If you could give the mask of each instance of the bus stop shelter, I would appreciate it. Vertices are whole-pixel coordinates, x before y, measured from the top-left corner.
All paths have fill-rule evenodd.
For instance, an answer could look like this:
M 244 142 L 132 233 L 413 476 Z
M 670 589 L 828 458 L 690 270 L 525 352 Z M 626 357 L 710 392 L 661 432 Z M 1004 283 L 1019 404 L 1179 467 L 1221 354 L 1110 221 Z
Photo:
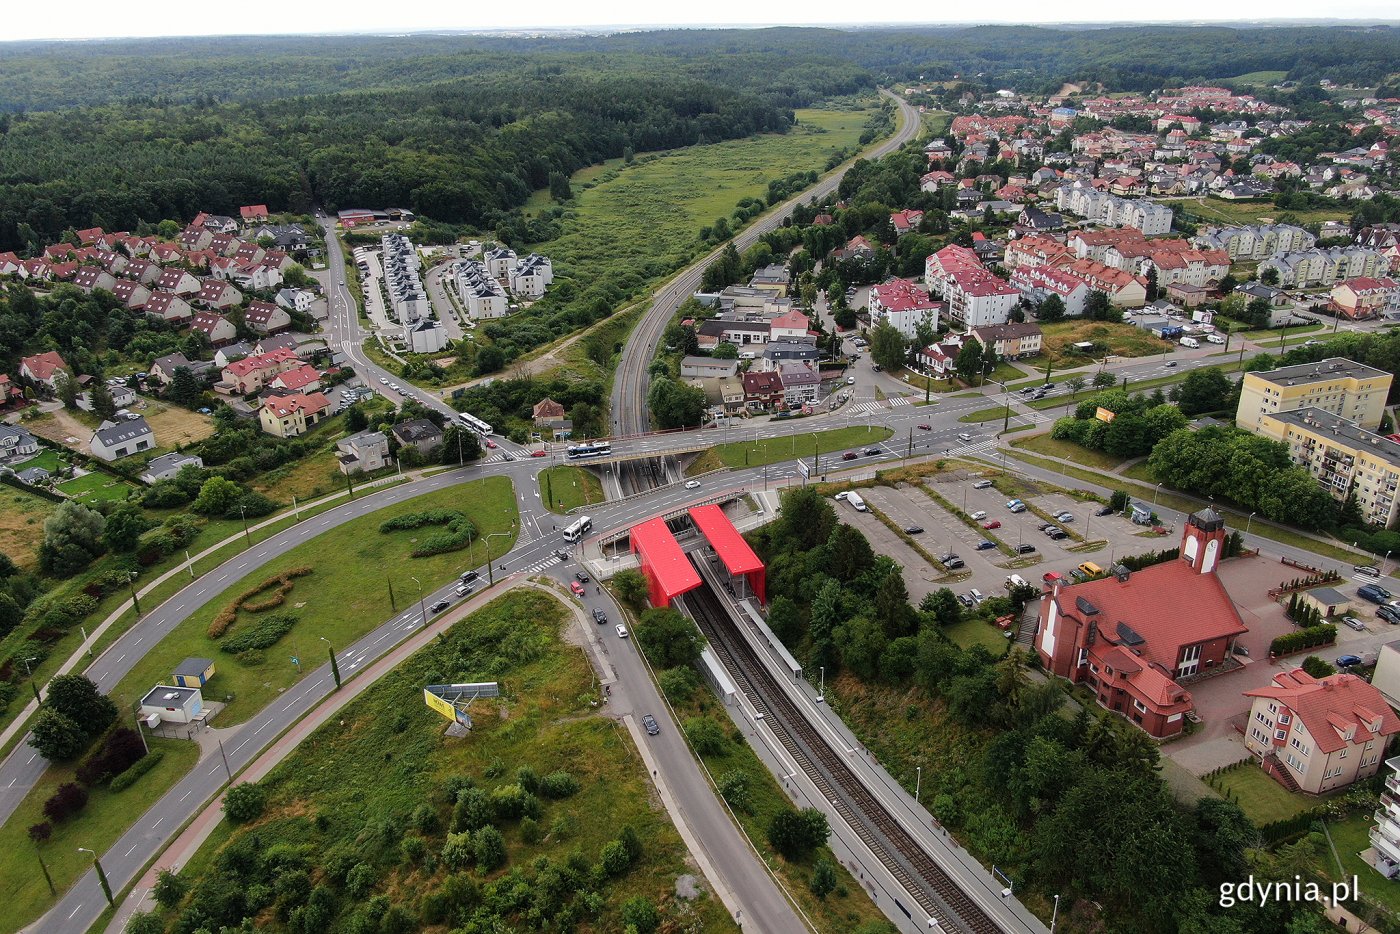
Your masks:
M 740 578 L 760 603 L 766 603 L 766 587 L 765 566 L 735 527 L 718 504 L 691 507 L 689 514 L 692 521 L 727 571 L 731 579 Z
M 663 518 L 657 517 L 632 528 L 630 534 L 631 551 L 638 555 L 641 570 L 648 582 L 650 601 L 655 607 L 668 607 L 675 598 L 700 586 L 702 582 L 700 576 L 683 551 Z

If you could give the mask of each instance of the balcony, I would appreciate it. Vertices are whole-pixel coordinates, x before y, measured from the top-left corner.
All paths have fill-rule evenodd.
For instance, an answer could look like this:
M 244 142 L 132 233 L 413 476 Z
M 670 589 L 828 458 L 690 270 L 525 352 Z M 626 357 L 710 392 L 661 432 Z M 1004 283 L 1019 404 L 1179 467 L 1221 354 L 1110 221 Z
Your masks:
M 1384 857 L 1392 862 L 1400 863 L 1400 845 L 1384 834 L 1380 825 L 1371 827 L 1370 836 L 1371 843 Z

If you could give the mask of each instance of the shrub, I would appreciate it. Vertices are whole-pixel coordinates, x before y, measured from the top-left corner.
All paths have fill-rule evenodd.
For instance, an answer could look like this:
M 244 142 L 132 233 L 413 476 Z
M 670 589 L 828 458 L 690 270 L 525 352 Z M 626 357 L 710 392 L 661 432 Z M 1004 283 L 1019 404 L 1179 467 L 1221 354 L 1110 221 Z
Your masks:
M 294 586 L 294 579 L 311 574 L 314 568 L 304 566 L 289 569 L 278 575 L 266 579 L 255 587 L 245 592 L 218 613 L 211 621 L 206 634 L 212 639 L 219 639 L 236 620 L 240 609 L 253 613 L 266 611 L 281 605 Z M 252 602 L 260 593 L 275 587 L 277 592 L 262 601 Z
M 222 807 L 226 816 L 232 823 L 246 823 L 256 819 L 262 814 L 266 803 L 266 795 L 264 789 L 256 783 L 243 782 L 229 787 Z
M 48 840 L 52 834 L 52 827 L 51 823 L 44 821 L 32 825 L 28 828 L 27 833 L 30 839 L 37 844 Z
M 165 922 L 156 914 L 149 912 L 137 912 L 128 919 L 124 929 L 127 934 L 164 934 L 166 927 Z
M 1322 645 L 1330 645 L 1336 641 L 1336 625 L 1324 623 L 1295 631 L 1276 638 L 1270 644 L 1270 653 L 1274 655 L 1282 655 Z
M 603 846 L 601 851 L 599 868 L 605 877 L 614 878 L 619 877 L 627 872 L 631 866 L 625 846 L 619 840 L 612 840 Z
M 144 756 L 145 750 L 142 740 L 132 729 L 121 727 L 111 732 L 98 750 L 91 754 L 77 769 L 76 776 L 80 782 L 90 787 L 109 780 L 124 772 Z
M 261 619 L 252 627 L 222 641 L 219 646 L 223 651 L 236 654 L 244 651 L 269 648 L 289 632 L 298 621 L 299 617 L 292 613 L 271 614 Z
M 560 770 L 550 773 L 540 780 L 539 793 L 549 799 L 561 799 L 573 796 L 579 789 L 579 782 L 569 772 Z
M 829 833 L 829 826 L 825 815 L 816 809 L 808 808 L 801 811 L 786 809 L 774 815 L 767 829 L 767 839 L 774 849 L 789 860 L 801 860 L 825 842 Z
M 441 858 L 444 865 L 451 869 L 463 869 L 468 867 L 474 858 L 471 835 L 468 831 L 460 833 L 449 833 L 441 851 Z
M 538 823 L 534 818 L 526 817 L 520 821 L 519 827 L 522 840 L 526 843 L 532 845 L 536 844 L 540 841 L 542 834 Z
M 494 826 L 487 826 L 473 834 L 473 848 L 478 869 L 484 873 L 488 873 L 502 866 L 506 861 L 506 850 L 504 838 Z
M 400 851 L 404 861 L 411 864 L 419 864 L 426 855 L 427 849 L 425 840 L 421 836 L 411 835 L 403 838 L 400 845 Z
M 88 793 L 80 784 L 69 782 L 60 785 L 55 792 L 43 805 L 43 813 L 52 823 L 59 823 L 80 811 L 87 805 Z
M 374 887 L 377 881 L 377 875 L 373 867 L 367 863 L 361 862 L 352 868 L 346 877 L 345 888 L 348 895 L 358 900 L 364 898 Z
M 814 895 L 821 899 L 834 890 L 836 886 L 837 879 L 834 867 L 830 861 L 823 857 L 816 861 L 809 886 Z
M 687 737 L 697 752 L 702 756 L 723 754 L 728 744 L 728 740 L 719 724 L 709 717 L 700 716 L 689 718 L 686 722 L 684 728 Z
M 699 679 L 694 669 L 688 666 L 669 668 L 661 672 L 658 677 L 659 684 L 667 699 L 673 704 L 683 704 L 691 698 L 699 686 Z
M 733 769 L 723 774 L 719 781 L 717 790 L 735 811 L 748 812 L 752 805 L 748 774 L 741 769 Z
M 624 902 L 621 909 L 621 918 L 625 927 L 634 930 L 640 934 L 651 934 L 660 926 L 661 916 L 655 905 L 647 898 L 640 896 L 636 896 Z
M 152 892 L 154 898 L 161 906 L 167 909 L 173 909 L 182 901 L 188 891 L 189 885 L 187 881 L 176 874 L 167 870 L 161 870 L 153 887 Z
M 154 768 L 163 759 L 163 752 L 158 750 L 145 755 L 129 768 L 111 780 L 109 784 L 109 790 L 113 792 L 120 792 L 133 785 L 139 779 Z

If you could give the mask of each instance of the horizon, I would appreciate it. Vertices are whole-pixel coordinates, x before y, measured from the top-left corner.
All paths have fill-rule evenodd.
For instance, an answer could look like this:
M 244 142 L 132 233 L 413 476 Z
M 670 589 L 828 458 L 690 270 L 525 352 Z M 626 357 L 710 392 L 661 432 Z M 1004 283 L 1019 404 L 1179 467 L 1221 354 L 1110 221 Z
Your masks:
M 923 11 L 903 17 L 896 6 L 891 17 L 875 22 L 854 22 L 810 12 L 800 17 L 763 19 L 747 16 L 744 6 L 727 1 L 718 5 L 735 14 L 733 19 L 714 18 L 715 4 L 705 5 L 706 18 L 681 19 L 669 22 L 623 21 L 542 22 L 526 23 L 507 20 L 516 13 L 501 11 L 497 21 L 462 24 L 455 22 L 429 22 L 426 15 L 391 23 L 380 21 L 393 16 L 368 5 L 349 14 L 350 24 L 340 29 L 325 30 L 316 11 L 306 7 L 283 11 L 277 20 L 278 29 L 220 31 L 217 12 L 158 4 L 134 10 L 93 6 L 85 15 L 67 20 L 67 32 L 54 32 L 55 21 L 36 9 L 23 9 L 12 15 L 0 47 L 25 43 L 87 43 L 153 39 L 269 38 L 382 38 L 424 36 L 541 36 L 598 35 L 675 30 L 756 30 L 778 28 L 819 28 L 851 31 L 1027 25 L 1049 28 L 1115 28 L 1141 26 L 1229 27 L 1252 28 L 1320 27 L 1347 28 L 1400 26 L 1391 6 L 1367 0 L 1344 3 L 1340 12 L 1333 16 L 1300 15 L 1314 7 L 1298 0 L 1269 5 L 1267 17 L 1250 17 L 1245 10 L 1230 16 L 1211 17 L 1207 8 L 1199 15 L 1139 20 L 1122 20 L 1120 6 L 1101 0 L 1091 0 L 1082 19 L 1043 18 L 1043 5 L 1014 0 L 1004 6 L 1005 18 L 955 18 L 930 22 Z M 644 10 L 639 0 L 625 0 L 611 8 Z M 576 10 L 550 2 L 545 7 L 576 16 Z M 798 4 L 785 0 L 775 6 L 799 8 Z M 171 28 L 171 23 L 191 23 L 190 28 Z M 1095 10 L 1119 15 L 1095 17 Z M 763 10 L 771 16 L 774 4 Z

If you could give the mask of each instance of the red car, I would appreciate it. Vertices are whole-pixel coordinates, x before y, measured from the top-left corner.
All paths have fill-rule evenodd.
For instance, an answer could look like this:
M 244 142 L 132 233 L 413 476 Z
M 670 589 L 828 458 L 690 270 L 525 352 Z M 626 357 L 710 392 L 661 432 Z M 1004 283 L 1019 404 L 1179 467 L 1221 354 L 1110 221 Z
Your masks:
M 984 523 L 982 527 L 989 530 L 1000 528 L 1001 524 L 999 520 L 991 520 L 991 521 Z
M 496 443 L 488 439 L 484 441 L 485 446 L 489 449 L 495 449 L 498 447 Z
M 535 450 L 530 453 L 530 456 L 537 458 L 546 456 L 546 451 L 542 450 Z
M 931 429 L 931 425 L 924 423 L 916 425 L 919 430 L 930 431 Z
M 579 596 L 583 596 L 585 592 L 584 586 L 579 582 L 575 580 L 570 582 L 570 588 L 574 595 Z
M 847 451 L 842 456 L 842 460 L 852 460 L 857 458 L 859 456 L 854 452 Z

